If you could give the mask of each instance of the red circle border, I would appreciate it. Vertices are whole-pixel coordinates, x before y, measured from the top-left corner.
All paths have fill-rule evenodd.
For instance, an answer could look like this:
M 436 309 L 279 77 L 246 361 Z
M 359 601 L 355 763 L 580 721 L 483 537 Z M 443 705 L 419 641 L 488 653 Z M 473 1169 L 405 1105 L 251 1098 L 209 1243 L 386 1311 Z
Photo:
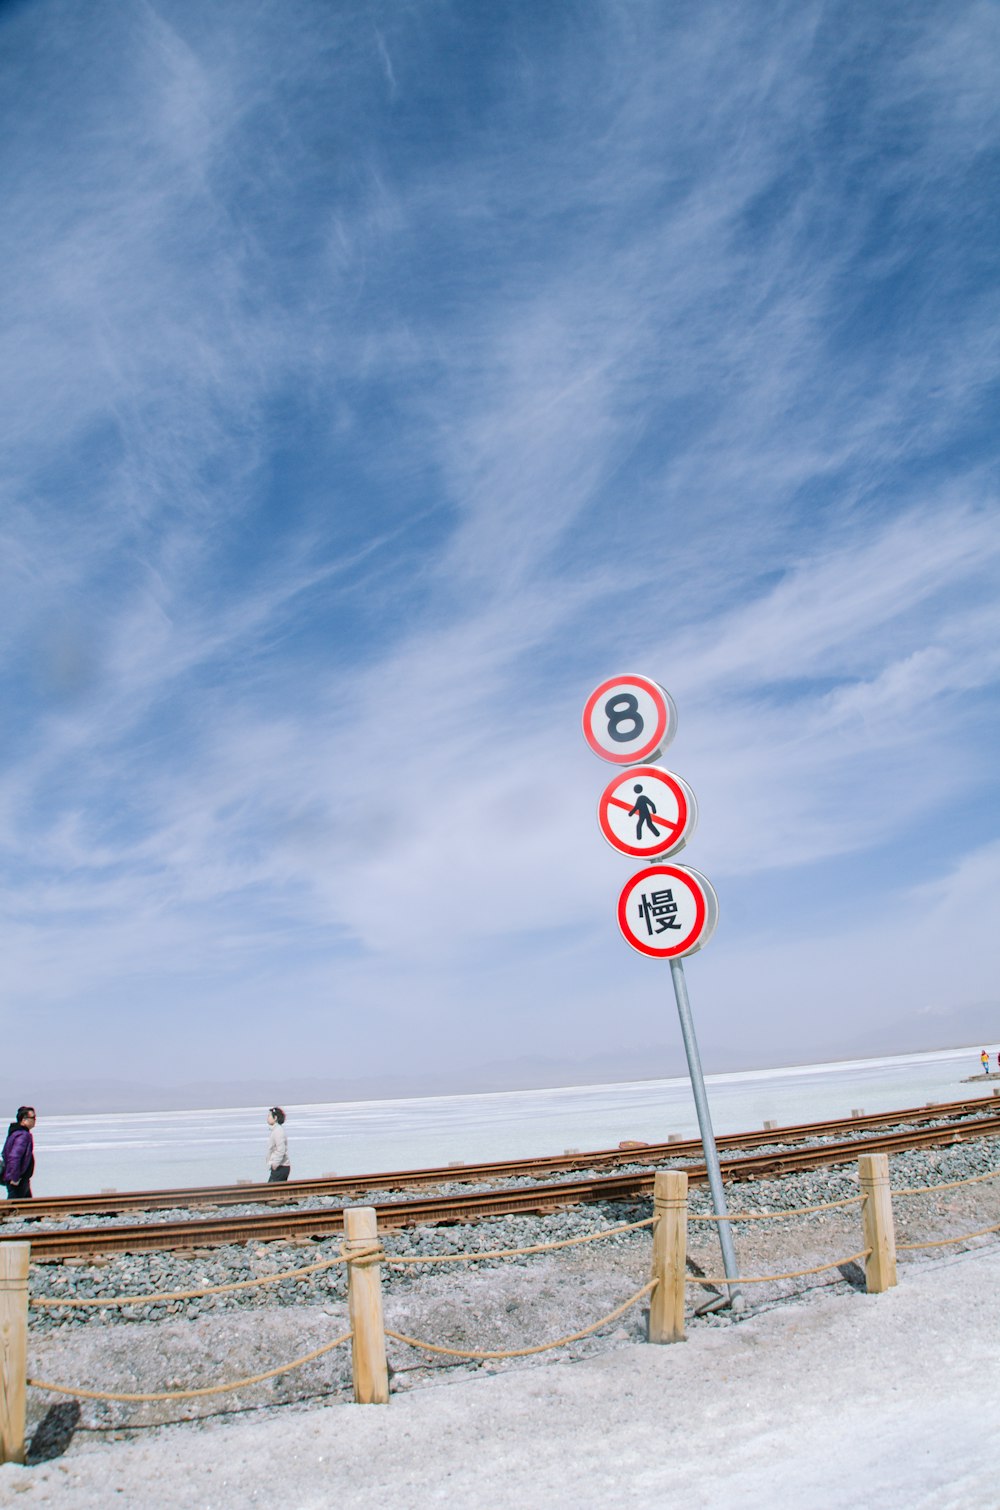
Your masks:
M 625 766 L 643 761 L 657 750 L 666 733 L 668 721 L 668 708 L 663 689 L 654 681 L 639 674 L 625 674 L 607 679 L 592 692 L 585 706 L 582 721 L 584 736 L 591 750 L 600 758 L 615 764 Z M 658 716 L 655 736 L 639 750 L 626 751 L 621 755 L 613 755 L 594 741 L 591 728 L 591 716 L 597 700 L 613 687 L 632 684 L 639 686 L 652 697 L 657 706 Z
M 648 867 L 640 873 L 629 878 L 619 896 L 617 915 L 620 930 L 627 943 L 639 952 L 652 958 L 663 959 L 675 958 L 695 951 L 705 927 L 708 913 L 707 901 L 700 882 L 688 869 L 678 866 L 663 865 Z M 655 876 L 668 876 L 680 881 L 696 894 L 696 913 L 694 926 L 689 937 L 668 950 L 654 949 L 639 940 L 626 926 L 624 919 L 628 897 L 638 881 Z
M 632 768 L 628 773 L 621 772 L 609 781 L 599 799 L 598 812 L 599 826 L 603 836 L 610 845 L 619 852 L 635 858 L 655 858 L 659 855 L 676 848 L 678 836 L 682 837 L 691 820 L 691 809 L 684 788 L 676 774 L 657 766 L 641 765 Z M 673 837 L 657 849 L 636 847 L 622 843 L 614 833 L 606 820 L 607 810 L 606 803 L 610 793 L 617 784 L 632 777 L 644 775 L 649 779 L 667 778 L 667 784 L 677 797 L 681 816 L 677 822 L 669 824 Z M 676 789 L 672 786 L 675 781 L 679 784 Z M 664 819 L 664 829 L 668 826 Z

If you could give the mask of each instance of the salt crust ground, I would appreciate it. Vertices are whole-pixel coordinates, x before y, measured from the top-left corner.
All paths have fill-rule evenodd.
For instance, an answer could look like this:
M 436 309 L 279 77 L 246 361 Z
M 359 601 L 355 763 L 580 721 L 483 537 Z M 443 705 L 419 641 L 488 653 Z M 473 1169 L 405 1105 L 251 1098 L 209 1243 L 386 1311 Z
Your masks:
M 573 1362 L 456 1377 L 394 1395 L 389 1407 L 291 1407 L 232 1421 L 158 1428 L 140 1439 L 112 1441 L 79 1435 L 63 1458 L 31 1468 L 0 1468 L 0 1502 L 77 1510 L 106 1510 L 109 1502 L 149 1510 L 230 1510 L 255 1504 L 310 1510 L 389 1503 L 406 1509 L 445 1504 L 465 1510 L 546 1507 L 683 1507 L 687 1510 L 860 1510 L 995 1510 L 1000 1504 L 1000 1478 L 993 1459 L 1000 1421 L 1000 1368 L 996 1347 L 1000 1249 L 992 1239 L 977 1248 L 907 1265 L 898 1288 L 879 1297 L 841 1287 L 811 1292 L 732 1324 L 696 1329 L 685 1344 L 663 1348 L 631 1343 Z

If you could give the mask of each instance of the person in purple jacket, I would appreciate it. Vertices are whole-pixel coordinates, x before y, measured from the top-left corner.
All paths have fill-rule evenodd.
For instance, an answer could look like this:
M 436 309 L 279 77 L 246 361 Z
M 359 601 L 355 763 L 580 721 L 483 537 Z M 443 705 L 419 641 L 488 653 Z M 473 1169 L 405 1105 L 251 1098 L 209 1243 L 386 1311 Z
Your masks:
M 3 1169 L 2 1180 L 6 1187 L 8 1199 L 16 1200 L 32 1198 L 30 1182 L 34 1169 L 33 1129 L 36 1121 L 35 1108 L 28 1106 L 18 1107 L 15 1121 L 11 1122 L 0 1160 Z

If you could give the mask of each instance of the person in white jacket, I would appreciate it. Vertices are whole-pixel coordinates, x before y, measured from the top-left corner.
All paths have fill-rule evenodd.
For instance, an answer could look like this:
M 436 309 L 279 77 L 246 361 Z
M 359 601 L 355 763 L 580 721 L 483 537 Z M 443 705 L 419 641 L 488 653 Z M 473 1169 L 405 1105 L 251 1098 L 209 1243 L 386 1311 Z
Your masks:
M 270 1130 L 268 1157 L 268 1182 L 283 1182 L 288 1180 L 290 1173 L 287 1138 L 283 1125 L 285 1121 L 285 1111 L 279 1107 L 273 1107 L 268 1110 L 267 1120 Z

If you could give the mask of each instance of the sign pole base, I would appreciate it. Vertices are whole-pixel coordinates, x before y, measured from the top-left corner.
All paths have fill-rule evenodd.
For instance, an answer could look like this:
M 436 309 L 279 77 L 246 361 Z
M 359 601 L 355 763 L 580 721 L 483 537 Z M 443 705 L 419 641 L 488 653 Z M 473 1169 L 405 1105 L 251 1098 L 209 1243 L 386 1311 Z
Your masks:
M 671 958 L 670 965 L 675 996 L 705 1159 L 710 1190 L 715 1214 L 720 1217 L 727 1216 L 727 1206 L 699 1052 L 681 958 Z M 717 1223 L 724 1270 L 728 1281 L 727 1287 L 730 1307 L 737 1311 L 743 1309 L 744 1301 L 738 1285 L 738 1270 L 730 1223 L 721 1220 Z

